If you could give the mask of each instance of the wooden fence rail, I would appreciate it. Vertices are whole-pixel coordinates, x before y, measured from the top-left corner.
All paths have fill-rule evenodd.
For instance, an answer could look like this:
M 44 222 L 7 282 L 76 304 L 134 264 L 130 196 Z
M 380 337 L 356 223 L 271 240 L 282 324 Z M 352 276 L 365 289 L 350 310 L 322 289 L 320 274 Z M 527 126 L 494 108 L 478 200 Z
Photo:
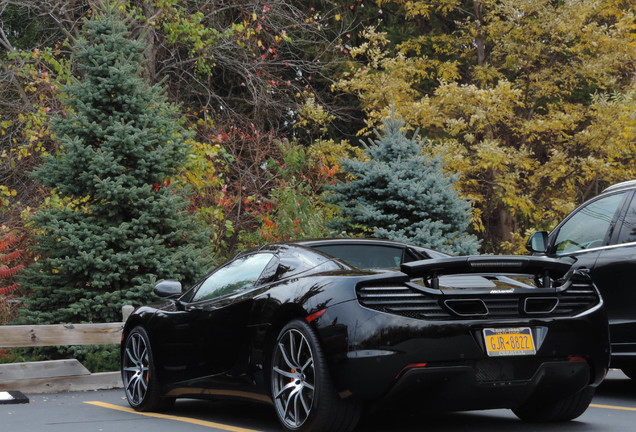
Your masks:
M 33 393 L 50 393 L 54 392 L 94 390 L 121 387 L 120 372 L 91 373 L 75 359 L 36 362 L 0 364 L 0 391 L 9 391 L 14 390 Z M 119 344 L 124 323 L 133 308 L 125 305 L 122 310 L 124 322 L 89 324 L 22 325 L 12 326 L 0 326 L 0 348 L 58 346 Z
M 0 348 L 21 347 L 55 346 L 66 345 L 89 345 L 116 344 L 120 343 L 123 322 L 117 323 L 87 324 L 65 324 L 30 326 L 28 325 L 6 326 L 0 326 Z

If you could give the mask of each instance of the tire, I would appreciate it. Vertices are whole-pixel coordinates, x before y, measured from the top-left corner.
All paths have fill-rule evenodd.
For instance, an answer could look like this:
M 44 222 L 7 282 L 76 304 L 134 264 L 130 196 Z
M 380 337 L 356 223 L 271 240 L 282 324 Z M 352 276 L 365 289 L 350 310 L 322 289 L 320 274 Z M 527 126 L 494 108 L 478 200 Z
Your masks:
M 138 411 L 160 411 L 170 408 L 174 402 L 174 398 L 165 398 L 160 396 L 159 385 L 156 375 L 154 361 L 147 332 L 143 327 L 137 326 L 131 330 L 126 339 L 122 356 L 121 374 L 126 397 L 130 406 Z
M 568 421 L 578 417 L 585 412 L 592 400 L 595 391 L 595 387 L 586 387 L 576 393 L 555 402 L 540 404 L 533 404 L 521 407 L 513 410 L 516 416 L 522 420 L 528 422 L 555 422 Z
M 277 416 L 284 429 L 289 432 L 347 432 L 355 427 L 360 417 L 361 404 L 351 398 L 341 399 L 335 389 L 326 366 L 326 362 L 314 331 L 306 322 L 299 320 L 292 320 L 281 330 L 272 350 L 270 376 L 271 394 Z

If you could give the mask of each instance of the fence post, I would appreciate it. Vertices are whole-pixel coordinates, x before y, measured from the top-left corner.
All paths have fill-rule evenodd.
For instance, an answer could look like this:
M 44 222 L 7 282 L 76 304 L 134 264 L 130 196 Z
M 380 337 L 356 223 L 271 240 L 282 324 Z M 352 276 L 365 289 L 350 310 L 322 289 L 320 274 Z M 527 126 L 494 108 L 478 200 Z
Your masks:
M 128 318 L 133 311 L 134 311 L 134 307 L 131 305 L 124 305 L 123 307 L 122 305 L 122 310 L 123 322 L 125 323 Z

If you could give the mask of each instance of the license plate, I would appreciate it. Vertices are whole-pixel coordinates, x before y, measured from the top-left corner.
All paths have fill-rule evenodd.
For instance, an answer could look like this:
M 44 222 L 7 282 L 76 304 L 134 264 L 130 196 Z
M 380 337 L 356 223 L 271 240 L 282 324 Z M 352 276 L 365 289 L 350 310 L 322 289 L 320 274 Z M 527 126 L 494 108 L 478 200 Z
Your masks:
M 510 356 L 533 355 L 536 353 L 530 328 L 488 328 L 483 330 L 486 348 L 488 356 Z

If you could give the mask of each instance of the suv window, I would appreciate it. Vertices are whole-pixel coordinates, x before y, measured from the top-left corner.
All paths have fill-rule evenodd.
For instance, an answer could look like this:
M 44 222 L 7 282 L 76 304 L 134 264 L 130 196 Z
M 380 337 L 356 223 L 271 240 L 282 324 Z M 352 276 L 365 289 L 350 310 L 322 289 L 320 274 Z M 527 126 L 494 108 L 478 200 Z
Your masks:
M 636 196 L 632 198 L 631 203 L 626 213 L 621 226 L 620 231 L 617 242 L 619 244 L 631 242 L 636 242 Z
M 261 274 L 274 255 L 270 253 L 258 253 L 240 257 L 213 272 L 207 279 L 203 281 L 192 298 L 193 302 L 208 300 L 245 290 L 254 286 L 258 280 Z
M 553 249 L 556 255 L 560 255 L 579 250 L 588 249 L 601 246 L 605 243 L 606 236 L 618 208 L 626 193 L 620 193 L 601 198 L 592 202 L 581 208 L 575 213 L 560 227 Z

